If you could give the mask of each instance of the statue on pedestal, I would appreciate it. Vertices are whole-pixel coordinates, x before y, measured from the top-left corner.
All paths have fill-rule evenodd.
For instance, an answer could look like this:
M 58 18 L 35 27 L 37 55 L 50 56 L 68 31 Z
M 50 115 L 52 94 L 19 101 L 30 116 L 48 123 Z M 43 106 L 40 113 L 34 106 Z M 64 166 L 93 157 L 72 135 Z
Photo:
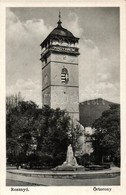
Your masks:
M 66 160 L 62 165 L 58 166 L 54 169 L 52 170 L 63 171 L 73 171 L 84 170 L 84 167 L 79 165 L 78 164 L 76 160 L 76 159 L 73 154 L 73 150 L 71 145 L 71 143 L 68 147 L 67 151 Z
M 72 166 L 78 166 L 76 159 L 73 154 L 73 152 L 71 144 L 67 147 L 69 148 L 67 150 L 66 161 L 64 163 L 65 165 Z

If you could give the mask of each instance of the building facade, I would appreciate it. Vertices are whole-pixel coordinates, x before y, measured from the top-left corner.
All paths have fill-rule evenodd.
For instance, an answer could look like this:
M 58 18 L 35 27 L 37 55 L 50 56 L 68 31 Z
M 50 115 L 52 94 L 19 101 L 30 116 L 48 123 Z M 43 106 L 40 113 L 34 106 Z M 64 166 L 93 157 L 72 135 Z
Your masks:
M 78 67 L 78 59 L 79 51 L 78 44 L 79 38 L 76 38 L 71 32 L 66 29 L 62 27 L 61 17 L 59 13 L 59 21 L 57 22 L 57 26 L 47 37 L 41 44 L 41 48 L 42 76 L 42 105 L 49 105 L 50 107 L 55 109 L 58 108 L 66 110 L 70 115 L 71 116 L 76 119 L 79 120 L 79 88 Z

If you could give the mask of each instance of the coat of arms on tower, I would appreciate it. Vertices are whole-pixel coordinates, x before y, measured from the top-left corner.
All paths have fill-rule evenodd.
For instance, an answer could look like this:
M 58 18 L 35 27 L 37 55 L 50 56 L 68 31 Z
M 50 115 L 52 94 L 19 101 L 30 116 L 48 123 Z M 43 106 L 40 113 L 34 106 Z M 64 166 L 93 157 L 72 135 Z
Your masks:
M 61 82 L 64 83 L 68 83 L 69 79 L 69 77 L 68 70 L 65 68 L 63 68 L 61 74 Z

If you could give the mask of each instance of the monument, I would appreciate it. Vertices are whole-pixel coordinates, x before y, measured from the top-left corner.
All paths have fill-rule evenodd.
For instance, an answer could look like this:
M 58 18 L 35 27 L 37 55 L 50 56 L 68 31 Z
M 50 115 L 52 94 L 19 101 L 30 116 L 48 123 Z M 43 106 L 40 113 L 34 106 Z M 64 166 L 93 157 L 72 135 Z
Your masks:
M 67 151 L 66 160 L 62 165 L 58 166 L 52 170 L 61 171 L 80 171 L 78 170 L 82 171 L 83 170 L 84 171 L 85 170 L 83 166 L 78 165 L 77 161 L 76 160 L 76 159 L 73 154 L 73 150 L 71 145 L 71 143 L 68 147 Z

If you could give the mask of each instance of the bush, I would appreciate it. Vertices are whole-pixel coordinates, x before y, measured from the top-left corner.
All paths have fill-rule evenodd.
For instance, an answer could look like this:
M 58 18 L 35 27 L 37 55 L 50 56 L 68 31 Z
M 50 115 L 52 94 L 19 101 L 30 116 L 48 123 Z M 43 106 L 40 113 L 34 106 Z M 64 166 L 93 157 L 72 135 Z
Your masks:
M 90 155 L 86 153 L 82 156 L 81 157 L 77 157 L 77 160 L 78 164 L 82 165 L 83 166 L 91 164 L 90 159 Z
M 114 160 L 114 164 L 119 167 L 120 167 L 120 149 L 118 149 L 115 155 Z

